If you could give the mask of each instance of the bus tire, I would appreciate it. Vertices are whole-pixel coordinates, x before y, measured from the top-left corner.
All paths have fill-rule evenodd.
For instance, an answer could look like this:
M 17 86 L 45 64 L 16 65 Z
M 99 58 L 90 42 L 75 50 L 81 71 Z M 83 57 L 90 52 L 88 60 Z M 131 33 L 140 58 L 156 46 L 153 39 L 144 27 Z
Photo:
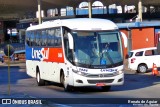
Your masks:
M 44 86 L 45 85 L 45 81 L 41 79 L 41 78 L 39 70 L 36 74 L 36 78 L 38 86 Z
M 64 91 L 68 91 L 68 92 L 72 90 L 71 86 L 69 85 L 68 84 L 65 80 L 65 76 L 63 72 L 62 71 L 60 78 L 61 84 L 63 85 Z
M 103 86 L 101 87 L 103 91 L 109 91 L 111 88 L 111 86 Z

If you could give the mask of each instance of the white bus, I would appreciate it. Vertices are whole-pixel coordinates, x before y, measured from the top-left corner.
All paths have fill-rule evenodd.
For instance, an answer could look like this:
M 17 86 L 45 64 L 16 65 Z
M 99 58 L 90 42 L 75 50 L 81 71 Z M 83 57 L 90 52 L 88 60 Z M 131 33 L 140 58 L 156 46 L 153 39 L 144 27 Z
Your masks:
M 56 20 L 44 22 L 42 24 L 29 27 L 26 31 L 26 64 L 27 74 L 31 76 L 31 77 L 35 77 L 39 86 L 45 85 L 45 81 L 49 81 L 59 83 L 63 85 L 65 91 L 69 91 L 74 87 L 91 86 L 95 86 L 102 87 L 103 90 L 109 90 L 112 85 L 121 85 L 124 83 L 123 62 L 122 39 L 118 27 L 114 23 L 110 21 L 105 19 L 83 18 L 79 18 L 75 19 L 68 19 Z

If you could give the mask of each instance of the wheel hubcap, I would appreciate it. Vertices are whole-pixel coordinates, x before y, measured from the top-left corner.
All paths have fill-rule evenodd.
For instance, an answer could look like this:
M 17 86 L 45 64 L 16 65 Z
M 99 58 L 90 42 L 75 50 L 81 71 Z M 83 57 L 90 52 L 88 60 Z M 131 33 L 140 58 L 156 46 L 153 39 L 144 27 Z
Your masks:
M 142 72 L 146 72 L 146 67 L 142 66 L 140 68 L 141 73 Z

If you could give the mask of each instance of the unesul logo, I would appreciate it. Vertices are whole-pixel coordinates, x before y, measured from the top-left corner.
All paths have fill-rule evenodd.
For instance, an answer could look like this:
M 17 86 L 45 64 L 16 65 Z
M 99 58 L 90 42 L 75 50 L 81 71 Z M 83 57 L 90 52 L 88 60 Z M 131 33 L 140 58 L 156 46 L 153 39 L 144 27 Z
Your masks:
M 42 61 L 45 59 L 48 59 L 49 57 L 49 48 L 35 49 L 32 48 L 32 58 L 34 59 L 38 59 Z

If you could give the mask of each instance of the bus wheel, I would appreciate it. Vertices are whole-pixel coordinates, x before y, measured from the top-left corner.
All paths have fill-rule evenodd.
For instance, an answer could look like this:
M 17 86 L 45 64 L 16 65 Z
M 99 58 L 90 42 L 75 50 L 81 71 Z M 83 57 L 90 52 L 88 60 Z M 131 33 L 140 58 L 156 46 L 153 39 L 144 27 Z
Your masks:
M 37 72 L 36 74 L 36 78 L 38 86 L 44 86 L 45 85 L 45 81 L 41 79 L 40 74 L 40 72 Z
M 61 82 L 64 88 L 64 91 L 71 91 L 71 86 L 68 85 L 65 79 L 64 73 L 62 73 L 60 78 L 61 80 Z
M 111 86 L 103 86 L 101 87 L 103 91 L 109 91 L 111 88 Z

